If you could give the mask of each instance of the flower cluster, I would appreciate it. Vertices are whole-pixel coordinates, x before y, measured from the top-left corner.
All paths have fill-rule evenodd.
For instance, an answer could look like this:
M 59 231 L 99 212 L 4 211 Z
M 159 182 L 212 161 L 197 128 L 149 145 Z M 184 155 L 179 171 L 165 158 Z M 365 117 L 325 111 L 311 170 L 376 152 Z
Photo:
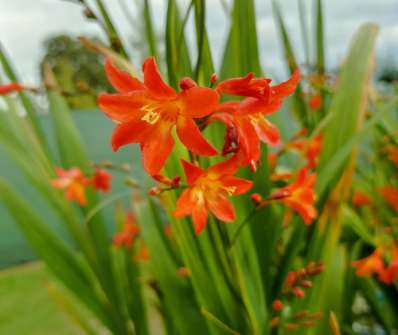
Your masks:
M 217 85 L 217 78 L 214 74 L 211 79 L 211 87 L 202 87 L 189 77 L 180 80 L 178 92 L 164 82 L 153 57 L 146 59 L 142 67 L 143 80 L 138 79 L 116 67 L 109 57 L 105 63 L 105 70 L 109 80 L 118 93 L 102 93 L 98 99 L 101 110 L 117 124 L 112 136 L 112 146 L 115 151 L 124 145 L 135 143 L 140 145 L 143 166 L 146 172 L 165 187 L 153 187 L 148 194 L 157 195 L 168 189 L 183 188 L 174 212 L 174 217 L 192 216 L 195 231 L 199 233 L 205 228 L 209 211 L 221 221 L 230 222 L 235 220 L 236 214 L 228 196 L 246 193 L 252 186 L 252 182 L 235 176 L 239 167 L 249 166 L 254 172 L 259 164 L 261 142 L 271 145 L 277 145 L 280 141 L 279 129 L 265 117 L 279 110 L 284 100 L 294 92 L 301 76 L 298 71 L 294 72 L 289 80 L 278 85 L 272 85 L 269 78 L 255 78 L 251 72 L 247 76 L 220 81 Z M 309 174 L 306 168 L 298 173 L 297 181 L 273 194 L 269 200 L 279 200 L 299 213 L 308 224 L 316 217 L 316 211 L 314 207 L 315 195 L 312 189 L 315 181 L 315 175 Z M 225 126 L 225 140 L 221 153 L 224 160 L 205 169 L 198 165 L 198 156 L 216 156 L 220 152 L 203 136 L 203 130 L 213 122 L 222 122 Z M 162 175 L 162 171 L 173 149 L 176 138 L 189 150 L 191 161 L 181 160 L 186 178 L 186 185 L 181 185 L 179 175 L 171 179 Z M 319 148 L 318 142 L 306 148 L 310 168 L 314 167 Z M 220 101 L 231 98 L 237 96 L 237 100 Z M 175 129 L 176 137 L 172 136 Z
M 75 167 L 68 170 L 65 170 L 61 168 L 56 168 L 55 173 L 56 171 L 57 178 L 52 180 L 51 183 L 54 187 L 65 191 L 66 198 L 70 201 L 75 201 L 82 205 L 87 204 L 86 188 L 91 186 L 96 190 L 104 192 L 108 192 L 111 187 L 111 182 L 112 176 L 103 169 L 97 168 L 93 176 L 89 177 L 83 174 L 83 173 L 79 168 Z

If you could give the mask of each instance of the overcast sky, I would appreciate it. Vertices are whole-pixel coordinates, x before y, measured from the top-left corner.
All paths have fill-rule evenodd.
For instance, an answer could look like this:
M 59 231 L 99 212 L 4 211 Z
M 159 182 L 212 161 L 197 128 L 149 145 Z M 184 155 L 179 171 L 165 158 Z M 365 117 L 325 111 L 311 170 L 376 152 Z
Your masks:
M 38 79 L 37 65 L 43 54 L 43 41 L 50 36 L 62 33 L 66 33 L 75 36 L 84 34 L 102 36 L 101 31 L 95 23 L 88 21 L 83 17 L 81 7 L 64 0 L 0 0 L 0 41 L 8 52 L 25 81 L 34 82 Z M 381 29 L 378 41 L 378 54 L 380 58 L 398 58 L 398 0 L 324 0 L 326 28 L 327 56 L 327 62 L 330 68 L 342 60 L 349 44 L 350 38 L 362 22 L 373 22 L 379 24 Z M 278 74 L 283 71 L 283 64 L 281 60 L 281 51 L 273 19 L 270 0 L 258 0 L 256 10 L 257 15 L 259 44 L 261 52 L 261 61 L 266 71 Z M 208 15 L 207 22 L 210 39 L 216 58 L 216 64 L 219 64 L 220 55 L 228 29 L 228 22 L 219 0 L 207 0 Z M 134 4 L 139 0 L 104 0 L 111 11 L 115 23 L 126 41 L 132 34 L 133 29 L 122 8 L 121 1 L 127 5 L 132 16 L 136 15 Z M 299 55 L 303 57 L 303 49 L 300 37 L 297 4 L 297 0 L 280 0 L 287 25 L 294 38 L 294 42 Z M 163 32 L 166 0 L 152 0 L 152 8 L 159 34 Z M 307 11 L 311 11 L 312 0 L 307 0 Z M 132 59 L 137 54 L 134 50 L 130 49 Z M 189 0 L 180 0 L 183 6 L 187 4 Z

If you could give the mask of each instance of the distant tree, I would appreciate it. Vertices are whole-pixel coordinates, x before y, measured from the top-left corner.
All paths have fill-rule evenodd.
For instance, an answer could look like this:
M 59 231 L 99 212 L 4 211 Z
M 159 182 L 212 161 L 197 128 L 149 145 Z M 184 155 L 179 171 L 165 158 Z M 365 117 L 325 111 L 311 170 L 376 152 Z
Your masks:
M 76 109 L 92 108 L 96 106 L 96 95 L 102 91 L 108 91 L 111 89 L 104 73 L 103 66 L 102 57 L 86 48 L 76 39 L 66 35 L 60 35 L 49 38 L 45 42 L 45 55 L 41 62 L 41 69 L 44 63 L 48 63 L 53 70 L 60 87 L 65 93 L 67 101 L 71 108 Z

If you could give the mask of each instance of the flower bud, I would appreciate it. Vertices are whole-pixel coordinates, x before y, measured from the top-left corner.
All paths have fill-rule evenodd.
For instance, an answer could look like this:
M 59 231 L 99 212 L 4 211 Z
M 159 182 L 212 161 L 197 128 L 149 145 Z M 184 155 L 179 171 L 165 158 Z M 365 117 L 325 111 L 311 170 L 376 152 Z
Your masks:
M 297 287 L 293 287 L 295 288 L 292 288 L 292 292 L 297 298 L 301 299 L 305 297 L 305 294 L 303 290 Z
M 272 305 L 272 309 L 277 312 L 281 311 L 283 308 L 284 307 L 282 302 L 280 301 L 282 300 L 277 299 L 273 301 Z
M 251 196 L 251 200 L 252 200 L 254 204 L 259 205 L 262 201 L 263 200 L 262 196 L 258 193 L 253 193 Z
M 211 75 L 210 82 L 211 84 L 215 84 L 218 80 L 218 77 L 216 73 L 214 73 Z
M 163 190 L 161 188 L 157 187 L 153 187 L 148 191 L 148 195 L 152 196 L 156 196 L 162 193 Z

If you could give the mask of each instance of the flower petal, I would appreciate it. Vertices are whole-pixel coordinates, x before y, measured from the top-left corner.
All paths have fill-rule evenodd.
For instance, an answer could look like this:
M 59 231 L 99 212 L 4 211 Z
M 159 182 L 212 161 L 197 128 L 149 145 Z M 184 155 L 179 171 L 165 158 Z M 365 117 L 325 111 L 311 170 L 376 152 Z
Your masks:
M 226 222 L 231 222 L 235 220 L 236 214 L 235 216 L 235 211 L 230 201 L 226 197 L 222 195 L 218 195 L 217 197 L 208 201 L 207 204 L 211 212 L 220 220 Z
M 208 212 L 205 206 L 201 205 L 200 206 L 196 206 L 193 208 L 192 215 L 193 223 L 195 231 L 196 234 L 200 234 L 205 227 L 207 223 Z
M 209 88 L 201 87 L 193 87 L 183 91 L 179 94 L 179 98 L 183 105 L 184 105 L 182 113 L 187 116 L 190 116 L 194 118 L 200 118 L 208 115 L 215 111 L 218 106 L 219 97 L 218 93 L 214 90 Z
M 181 141 L 188 149 L 194 153 L 201 155 L 208 156 L 213 156 L 217 154 L 217 150 L 210 144 L 206 140 L 203 136 L 196 124 L 191 118 L 187 117 L 178 117 L 177 124 L 177 132 L 178 136 Z
M 286 81 L 272 87 L 271 89 L 271 93 L 273 97 L 276 97 L 281 99 L 289 96 L 290 95 L 295 91 L 298 84 L 300 80 L 300 72 L 297 68 L 293 73 L 290 78 Z
M 199 167 L 188 162 L 184 160 L 181 160 L 183 167 L 185 175 L 186 175 L 187 183 L 190 184 L 194 183 L 199 177 L 205 173 L 205 171 Z
M 118 125 L 113 132 L 111 141 L 113 150 L 116 151 L 122 146 L 133 143 L 141 143 L 154 127 L 146 122 L 136 118 L 136 119 L 130 121 L 122 124 Z
M 246 162 L 249 163 L 258 162 L 260 155 L 260 142 L 258 136 L 252 123 L 249 117 L 241 117 L 237 119 L 237 126 L 239 142 L 239 145 L 246 157 Z
M 192 199 L 192 196 L 191 189 L 185 189 L 181 194 L 176 203 L 176 208 L 173 214 L 176 217 L 181 217 L 189 215 L 192 213 L 192 210 L 195 205 L 195 204 Z
M 174 140 L 171 134 L 171 128 L 174 124 L 163 122 L 161 119 L 157 124 L 157 125 L 146 137 L 144 142 L 142 142 L 142 156 L 144 168 L 150 175 L 158 174 L 163 167 L 174 146 Z
M 233 176 L 227 175 L 229 176 L 224 176 L 219 180 L 222 182 L 223 186 L 230 188 L 234 188 L 234 190 L 232 194 L 237 195 L 245 193 L 250 189 L 253 185 L 252 181 L 251 181 Z
M 271 145 L 277 145 L 279 142 L 280 137 L 279 133 L 279 129 L 273 124 L 266 119 L 264 118 L 260 118 L 254 125 L 257 134 L 261 141 Z
M 114 88 L 118 91 L 122 93 L 126 93 L 138 90 L 144 90 L 145 88 L 144 84 L 139 80 L 131 76 L 128 72 L 120 70 L 119 68 L 114 65 L 110 57 L 107 57 L 105 63 L 105 71 L 109 81 Z
M 144 76 L 144 81 L 145 85 L 152 95 L 157 98 L 163 99 L 167 99 L 176 97 L 176 93 L 173 88 L 166 84 L 163 80 L 157 66 L 154 57 L 149 57 L 144 61 L 142 68 Z
M 127 122 L 137 117 L 137 114 L 143 115 L 141 108 L 149 102 L 145 95 L 144 95 L 142 91 L 127 95 L 123 94 L 100 94 L 98 98 L 98 103 L 101 110 L 109 117 L 116 122 L 122 123 L 123 122 Z

